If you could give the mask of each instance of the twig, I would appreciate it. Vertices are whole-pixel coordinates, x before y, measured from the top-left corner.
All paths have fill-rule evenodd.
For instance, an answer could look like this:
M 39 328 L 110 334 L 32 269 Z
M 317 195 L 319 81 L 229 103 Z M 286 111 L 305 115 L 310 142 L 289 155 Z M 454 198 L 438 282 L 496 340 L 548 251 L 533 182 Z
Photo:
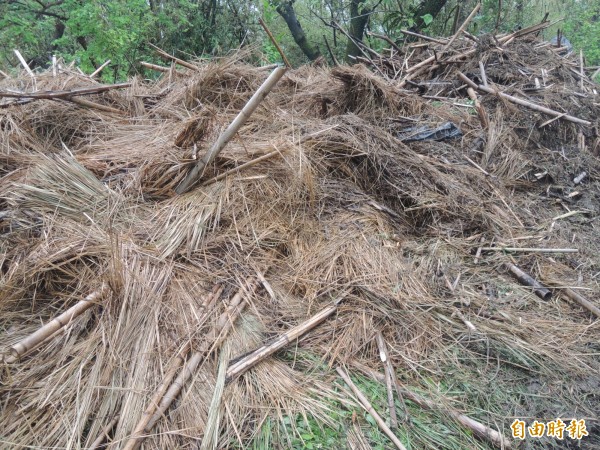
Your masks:
M 483 247 L 480 245 L 477 249 L 474 259 L 474 264 L 477 264 L 481 255 L 482 249 Z M 483 235 L 480 240 L 480 244 L 482 244 L 485 242 L 485 238 Z
M 233 363 L 228 367 L 226 377 L 226 383 L 229 383 L 242 374 L 263 360 L 313 328 L 337 311 L 338 304 L 344 298 L 342 297 L 332 305 L 327 307 L 306 321 L 293 328 L 266 344 Z
M 382 35 L 374 33 L 373 33 L 369 31 L 367 34 L 369 36 L 384 40 L 385 41 L 390 44 L 391 48 L 392 47 L 399 52 L 401 52 L 402 51 L 398 45 L 390 38 L 386 35 Z
M 443 45 L 445 45 L 449 42 L 446 40 L 441 40 L 428 36 L 407 30 L 400 29 L 399 31 L 404 34 L 410 36 L 416 37 L 424 40 L 436 43 Z
M 552 116 L 562 116 L 563 119 L 576 123 L 590 126 L 591 122 L 569 115 L 565 115 L 559 112 L 525 100 L 491 89 L 491 88 L 476 84 L 462 73 L 458 72 L 459 78 L 473 88 L 484 92 L 502 97 L 509 101 Z
M 109 58 L 106 62 L 105 62 L 93 72 L 90 76 L 90 78 L 93 78 L 101 72 L 111 61 Z
M 287 69 L 284 67 L 277 67 L 269 76 L 243 108 L 233 121 L 220 136 L 203 158 L 197 162 L 181 184 L 175 190 L 178 194 L 182 194 L 188 191 L 198 180 L 206 166 L 211 163 L 214 159 L 223 149 L 226 145 L 248 119 L 262 101 L 285 73 Z
M 471 21 L 479 10 L 481 6 L 481 3 L 477 3 L 477 4 L 473 10 L 466 19 L 457 31 L 446 44 L 443 48 L 442 51 L 446 51 L 451 45 L 466 28 Z
M 11 355 L 5 358 L 5 363 L 13 363 L 26 353 L 36 348 L 46 340 L 53 334 L 60 329 L 71 323 L 77 317 L 90 308 L 96 305 L 101 298 L 106 294 L 107 289 L 107 285 L 103 285 L 100 289 L 88 295 L 87 297 L 76 304 L 19 342 L 11 347 Z
M 259 18 L 259 22 L 262 27 L 273 44 L 276 48 L 282 58 L 283 61 L 287 68 L 293 68 L 273 35 L 262 18 Z
M 358 399 L 360 404 L 375 420 L 381 429 L 400 450 L 406 450 L 406 448 L 397 437 L 385 423 L 385 422 L 377 412 L 373 408 L 370 402 L 352 381 L 344 369 L 337 367 L 336 370 Z
M 391 367 L 391 364 L 384 339 L 381 331 L 377 331 L 376 338 L 380 354 L 380 358 L 384 366 L 386 387 L 387 391 L 388 405 L 390 416 L 390 426 L 394 429 L 398 427 L 398 423 L 394 401 L 392 382 L 393 376 L 393 371 Z
M 333 52 L 327 39 L 325 35 L 323 35 L 323 38 L 326 45 L 326 47 L 335 66 L 339 66 L 339 63 Z
M 131 83 L 127 82 L 125 83 L 121 83 L 109 85 L 104 85 L 82 88 L 78 88 L 70 90 L 54 91 L 40 91 L 31 93 L 9 92 L 0 92 L 0 98 L 5 97 L 23 99 L 29 98 L 34 99 L 68 99 L 69 97 L 76 96 L 96 94 L 110 90 L 130 87 Z
M 486 176 L 490 176 L 490 173 L 488 172 L 472 160 L 467 156 L 465 154 L 465 159 L 476 168 L 486 175 Z
M 198 67 L 190 63 L 180 59 L 164 51 L 158 47 L 152 44 L 149 44 L 159 55 L 165 59 L 171 60 L 180 65 L 195 71 L 197 71 L 200 69 Z
M 22 66 L 23 66 L 28 74 L 33 78 L 35 78 L 34 74 L 25 60 L 19 51 L 20 50 L 14 49 L 14 52 Z
M 228 170 L 210 179 L 203 183 L 203 186 L 211 184 L 224 178 L 234 173 L 268 159 L 276 155 L 280 154 L 280 150 L 275 150 L 238 166 Z
M 141 60 L 140 65 L 149 69 L 165 73 L 171 71 L 172 69 L 171 67 L 167 67 L 154 64 L 142 61 Z M 175 73 L 180 74 L 183 72 L 179 72 L 175 70 Z
M 551 291 L 544 286 L 528 274 L 513 264 L 507 264 L 507 268 L 511 273 L 518 281 L 524 285 L 529 286 L 533 288 L 535 294 L 539 297 L 544 300 L 549 300 L 552 295 Z

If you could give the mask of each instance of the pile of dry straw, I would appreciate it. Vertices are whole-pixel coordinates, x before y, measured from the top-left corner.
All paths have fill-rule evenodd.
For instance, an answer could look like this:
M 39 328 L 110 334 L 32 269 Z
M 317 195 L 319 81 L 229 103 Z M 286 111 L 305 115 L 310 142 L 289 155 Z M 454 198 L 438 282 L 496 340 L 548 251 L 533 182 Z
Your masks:
M 598 306 L 600 251 L 598 228 L 600 164 L 597 155 L 598 98 L 588 84 L 582 92 L 578 78 L 566 79 L 565 58 L 530 39 L 505 46 L 490 45 L 443 73 L 451 88 L 429 100 L 362 66 L 328 68 L 307 66 L 288 72 L 191 190 L 179 196 L 173 191 L 270 73 L 242 62 L 246 55 L 169 70 L 156 83 L 133 78 L 129 87 L 86 96 L 93 106 L 62 100 L 5 99 L 0 110 L 0 339 L 5 352 L 0 389 L 0 447 L 11 448 L 243 448 L 252 446 L 270 422 L 280 448 L 298 444 L 296 418 L 303 417 L 342 431 L 339 447 L 366 445 L 368 438 L 355 436 L 368 425 L 359 414 L 357 427 L 336 420 L 331 408 L 350 409 L 359 404 L 334 369 L 380 378 L 384 370 L 376 337 L 381 332 L 401 392 L 419 391 L 442 411 L 461 410 L 507 437 L 513 417 L 521 413 L 591 417 L 599 398 L 575 382 L 598 373 L 598 318 L 562 294 L 569 286 Z M 490 85 L 592 122 L 589 126 L 553 118 L 493 95 L 478 93 L 476 109 L 456 71 L 473 79 L 480 59 L 512 63 L 512 76 L 487 80 Z M 4 79 L 1 92 L 67 90 L 98 85 L 92 78 L 67 70 Z M 538 388 L 570 385 L 587 398 L 558 397 L 554 410 L 526 410 L 509 374 L 518 370 L 520 380 L 539 380 Z M 453 377 L 463 372 L 476 384 L 501 386 L 508 398 L 506 404 L 488 403 L 488 410 L 471 404 L 468 393 L 453 392 Z M 453 140 L 404 142 L 408 128 L 436 126 L 452 121 L 463 133 Z M 508 274 L 505 264 L 516 264 L 554 292 L 553 298 L 543 300 Z M 282 336 L 283 347 L 249 367 L 232 376 L 236 359 Z M 400 424 L 402 442 L 411 448 L 437 448 L 427 437 L 416 438 L 410 420 Z M 536 78 L 549 87 L 522 94 L 520 83 Z M 283 335 L 325 309 L 323 317 L 296 335 Z M 500 248 L 578 249 L 578 253 L 494 250 Z M 464 447 L 487 448 L 487 439 L 465 436 Z M 375 408 L 389 425 L 387 403 L 372 400 Z M 545 64 L 525 67 L 528 52 L 536 54 Z M 49 323 L 51 329 L 24 339 Z M 82 311 L 60 316 L 75 305 Z M 577 186 L 572 180 L 586 171 Z

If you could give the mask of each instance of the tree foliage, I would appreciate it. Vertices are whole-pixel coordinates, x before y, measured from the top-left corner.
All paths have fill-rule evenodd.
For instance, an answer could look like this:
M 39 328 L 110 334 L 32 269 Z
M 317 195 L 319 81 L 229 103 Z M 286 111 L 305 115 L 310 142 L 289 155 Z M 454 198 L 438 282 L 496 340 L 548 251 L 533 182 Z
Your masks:
M 476 5 L 476 0 L 268 0 L 246 2 L 238 0 L 0 0 L 0 66 L 6 69 L 19 66 L 12 49 L 19 49 L 33 68 L 47 66 L 53 54 L 62 57 L 68 62 L 75 61 L 83 71 L 92 71 L 109 58 L 112 62 L 102 75 L 108 80 L 122 79 L 140 70 L 139 61 L 159 62 L 148 44 L 152 43 L 168 51 L 185 57 L 222 55 L 241 46 L 255 45 L 263 51 L 265 60 L 279 61 L 279 56 L 258 25 L 258 18 L 262 16 L 293 63 L 298 65 L 323 55 L 330 56 L 325 44 L 326 38 L 336 59 L 353 61 L 347 57 L 360 55 L 358 48 L 333 26 L 334 22 L 357 41 L 364 41 L 377 50 L 386 45 L 383 41 L 367 37 L 366 31 L 385 34 L 398 41 L 405 39 L 400 30 L 407 28 L 434 35 L 450 35 Z M 482 8 L 469 27 L 471 33 L 506 32 L 538 22 L 548 12 L 551 19 L 558 19 L 566 10 L 570 13 L 545 36 L 550 39 L 559 25 L 576 49 L 582 48 L 589 64 L 600 64 L 600 0 L 482 0 Z

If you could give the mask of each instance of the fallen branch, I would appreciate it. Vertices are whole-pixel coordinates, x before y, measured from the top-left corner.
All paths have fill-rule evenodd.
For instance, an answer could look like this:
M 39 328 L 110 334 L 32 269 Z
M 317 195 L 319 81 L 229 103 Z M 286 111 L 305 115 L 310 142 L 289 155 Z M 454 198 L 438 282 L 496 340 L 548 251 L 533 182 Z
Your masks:
M 406 448 L 399 439 L 385 423 L 385 422 L 377 412 L 373 408 L 370 402 L 352 381 L 346 371 L 340 367 L 337 367 L 336 370 L 358 399 L 360 404 L 375 420 L 381 429 L 400 450 L 406 450 Z
M 562 116 L 561 118 L 579 124 L 590 126 L 591 122 L 569 115 L 556 111 L 534 103 L 497 91 L 485 86 L 476 84 L 462 73 L 458 72 L 459 78 L 473 88 L 483 92 L 499 96 L 509 101 L 543 113 L 557 117 Z
M 180 185 L 176 189 L 176 194 L 182 194 L 188 191 L 198 180 L 206 166 L 211 163 L 248 119 L 258 106 L 284 74 L 288 70 L 284 67 L 277 67 L 264 82 L 248 102 L 233 121 L 221 135 L 202 159 L 198 161 Z
M 336 301 L 333 305 L 327 307 L 306 321 L 289 330 L 285 333 L 240 359 L 236 361 L 228 367 L 226 377 L 226 383 L 230 382 L 266 358 L 318 325 L 331 315 L 336 312 L 339 303 L 343 297 Z
M 30 93 L 8 92 L 0 92 L 0 98 L 4 97 L 22 99 L 68 99 L 74 96 L 88 95 L 95 94 L 115 89 L 127 88 L 131 86 L 131 83 L 121 83 L 110 85 L 103 85 L 91 87 L 74 89 L 66 91 L 41 91 Z
M 103 285 L 99 290 L 92 293 L 76 304 L 19 342 L 10 348 L 11 355 L 5 358 L 4 362 L 9 363 L 13 363 L 26 353 L 36 348 L 56 332 L 67 325 L 84 312 L 97 304 L 100 299 L 106 294 L 107 286 Z
M 516 266 L 512 264 L 507 264 L 507 268 L 511 273 L 521 284 L 532 287 L 535 294 L 539 297 L 544 300 L 549 300 L 552 295 L 551 291 L 544 286 L 528 274 Z

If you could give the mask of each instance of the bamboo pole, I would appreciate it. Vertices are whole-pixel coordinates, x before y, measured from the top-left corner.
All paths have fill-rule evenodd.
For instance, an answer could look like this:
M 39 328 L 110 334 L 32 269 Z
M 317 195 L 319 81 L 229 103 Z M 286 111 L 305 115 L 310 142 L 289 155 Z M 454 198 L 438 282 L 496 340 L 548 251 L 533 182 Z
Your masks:
M 494 445 L 502 449 L 511 449 L 511 443 L 499 432 L 461 413 L 457 410 L 449 406 L 441 405 L 412 392 L 406 389 L 401 389 L 404 396 L 422 408 L 431 410 L 444 412 L 470 430 L 479 437 L 488 441 Z M 357 361 L 352 361 L 352 365 L 364 373 L 381 382 L 385 381 L 385 376 Z
M 340 367 L 337 367 L 336 370 L 358 399 L 360 404 L 376 421 L 382 431 L 386 434 L 399 450 L 406 450 L 406 448 L 399 439 L 385 423 L 385 422 L 381 417 L 374 409 L 369 401 L 366 397 L 352 381 L 346 371 Z
M 184 364 L 186 356 L 191 348 L 191 339 L 180 349 L 177 355 L 171 362 L 163 379 L 142 415 L 131 436 L 122 450 L 137 450 L 143 441 L 145 430 L 170 386 L 179 368 Z M 207 316 L 217 300 L 219 299 L 224 289 L 223 287 L 216 285 L 212 292 L 206 298 L 201 307 L 204 312 L 201 321 Z
M 287 69 L 284 67 L 277 67 L 269 76 L 244 107 L 233 121 L 221 135 L 202 159 L 198 161 L 180 185 L 175 190 L 177 194 L 182 194 L 188 191 L 198 180 L 206 166 L 211 163 L 242 126 L 285 73 Z
M 309 319 L 286 332 L 269 343 L 262 346 L 241 359 L 230 365 L 227 370 L 226 379 L 227 384 L 266 358 L 318 325 L 334 313 L 337 309 L 338 301 L 335 304 L 327 307 Z
M 44 342 L 52 335 L 59 330 L 69 324 L 76 318 L 91 307 L 95 306 L 100 299 L 105 295 L 107 289 L 107 285 L 103 284 L 99 290 L 92 293 L 76 304 L 19 342 L 13 345 L 10 350 L 11 355 L 4 359 L 6 363 L 13 363 L 26 353 L 34 349 Z
M 462 73 L 458 72 L 459 78 L 473 88 L 483 92 L 499 96 L 509 101 L 529 108 L 555 117 L 562 116 L 561 118 L 579 124 L 590 126 L 591 122 L 569 115 L 563 115 L 563 113 L 556 111 L 520 98 L 515 97 L 492 89 L 482 85 L 478 85 L 471 80 Z
M 511 273 L 518 281 L 524 285 L 529 286 L 533 288 L 535 294 L 539 297 L 544 300 L 549 300 L 552 295 L 551 291 L 544 286 L 528 274 L 519 268 L 515 265 L 511 264 L 507 264 L 507 268 Z
M 580 294 L 576 292 L 569 288 L 565 288 L 562 293 L 569 298 L 577 303 L 581 306 L 589 311 L 597 317 L 600 318 L 600 308 L 597 307 L 590 301 Z
M 482 247 L 481 249 L 484 251 L 496 251 L 519 252 L 546 253 L 578 253 L 578 249 L 564 248 L 565 249 L 557 248 L 530 248 L 508 247 Z
M 448 40 L 442 40 L 444 41 L 435 38 L 407 30 L 401 29 L 399 30 L 402 34 L 414 37 L 416 37 L 423 40 L 432 42 L 437 43 L 442 45 L 446 45 L 448 42 Z
M 181 391 L 183 387 L 192 376 L 198 366 L 205 356 L 205 354 L 225 339 L 235 320 L 245 306 L 246 301 L 244 298 L 245 289 L 241 288 L 231 300 L 228 308 L 219 318 L 199 348 L 192 356 L 177 378 L 166 392 L 154 414 L 144 428 L 144 432 L 150 432 L 154 425 L 164 414 Z M 247 282 L 250 286 L 250 293 L 256 289 L 258 282 L 254 279 L 248 279 Z
M 127 82 L 125 83 L 121 83 L 109 85 L 105 85 L 83 88 L 78 88 L 66 91 L 41 91 L 30 93 L 0 92 L 0 98 L 5 97 L 22 99 L 26 98 L 37 99 L 67 99 L 72 96 L 89 95 L 104 92 L 109 90 L 130 87 L 131 83 Z
M 160 72 L 167 73 L 165 72 L 169 72 L 173 69 L 171 67 L 167 67 L 154 64 L 142 61 L 140 63 L 143 67 Z M 174 71 L 177 75 L 182 75 L 183 73 L 179 71 L 175 70 Z
M 90 75 L 90 78 L 93 78 L 99 74 L 107 65 L 111 63 L 111 60 L 109 59 L 106 61 L 99 67 Z
M 289 61 L 273 35 L 262 18 L 259 18 L 259 22 L 262 27 L 273 44 L 276 48 L 282 58 L 282 59 L 284 63 L 287 68 L 292 68 L 292 67 Z
M 478 2 L 475 7 L 457 31 L 445 45 L 441 51 L 446 51 L 451 45 L 466 28 L 471 21 L 479 10 L 482 4 Z

